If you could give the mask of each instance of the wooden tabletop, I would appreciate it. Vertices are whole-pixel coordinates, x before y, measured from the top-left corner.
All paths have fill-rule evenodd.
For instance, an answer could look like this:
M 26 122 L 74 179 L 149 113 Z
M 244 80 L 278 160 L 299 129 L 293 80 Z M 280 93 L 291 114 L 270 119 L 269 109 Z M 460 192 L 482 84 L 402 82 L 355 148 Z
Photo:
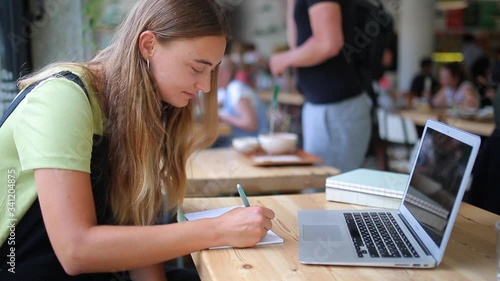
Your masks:
M 263 167 L 253 166 L 249 160 L 242 154 L 236 151 L 232 148 L 217 148 L 203 150 L 197 153 L 188 161 L 187 170 L 187 175 L 189 180 L 187 189 L 186 196 L 216 196 L 221 194 L 236 193 L 236 184 L 241 184 L 247 193 L 268 193 L 284 191 L 293 191 L 297 192 L 309 187 L 324 187 L 326 178 L 333 175 L 339 174 L 340 170 L 329 166 L 317 165 L 275 166 Z
M 219 122 L 217 128 L 218 137 L 219 136 L 227 136 L 231 134 L 232 130 L 230 125 L 226 123 L 222 122 Z M 195 130 L 201 130 L 201 129 L 203 125 L 199 123 L 195 123 Z
M 218 127 L 218 135 L 221 136 L 227 136 L 231 134 L 232 130 L 230 125 L 226 123 L 222 122 L 219 122 Z
M 324 193 L 310 194 L 262 196 L 249 198 L 250 204 L 262 204 L 274 210 L 276 217 L 273 221 L 273 231 L 284 239 L 284 244 L 268 245 L 245 249 L 232 249 L 206 250 L 193 253 L 192 257 L 203 281 L 234 280 L 242 281 L 249 280 L 281 280 L 285 281 L 314 280 L 424 280 L 430 281 L 455 280 L 495 280 L 497 269 L 495 247 L 495 223 L 500 217 L 492 213 L 482 210 L 466 203 L 462 203 L 457 219 L 442 262 L 436 269 L 409 269 L 305 265 L 298 262 L 298 235 L 297 212 L 301 209 L 336 209 L 363 208 L 359 206 L 330 202 L 326 201 Z M 187 198 L 184 202 L 184 212 L 190 212 L 232 206 L 242 204 L 239 197 L 217 197 L 215 198 Z
M 278 96 L 278 102 L 282 104 L 299 106 L 303 105 L 304 101 L 304 96 L 297 92 L 280 92 Z M 269 102 L 272 100 L 273 92 L 271 91 L 260 91 L 258 94 L 263 101 Z
M 462 130 L 478 135 L 487 137 L 491 135 L 495 128 L 495 122 L 483 122 L 451 117 L 447 116 L 443 113 L 437 112 L 436 111 L 426 112 L 419 111 L 415 109 L 405 109 L 398 111 L 402 116 L 413 120 L 415 124 L 423 127 L 428 119 L 443 121 L 448 124 Z

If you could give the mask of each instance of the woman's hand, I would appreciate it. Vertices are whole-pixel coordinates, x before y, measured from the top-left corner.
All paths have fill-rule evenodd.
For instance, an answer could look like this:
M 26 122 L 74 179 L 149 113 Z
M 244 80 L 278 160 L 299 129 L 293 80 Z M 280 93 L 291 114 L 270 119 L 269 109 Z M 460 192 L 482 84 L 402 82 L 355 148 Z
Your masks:
M 260 206 L 253 206 L 249 207 L 236 208 L 224 214 L 217 218 L 218 220 L 217 225 L 223 244 L 235 247 L 252 247 L 261 240 L 272 227 L 272 223 L 271 221 L 275 216 L 274 212 L 267 208 Z

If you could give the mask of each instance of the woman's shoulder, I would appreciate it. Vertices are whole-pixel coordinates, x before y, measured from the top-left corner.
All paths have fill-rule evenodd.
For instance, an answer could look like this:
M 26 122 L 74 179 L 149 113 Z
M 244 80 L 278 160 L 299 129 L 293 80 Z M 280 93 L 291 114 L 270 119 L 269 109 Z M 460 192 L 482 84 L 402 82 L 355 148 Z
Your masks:
M 97 134 L 103 131 L 103 115 L 97 93 L 89 85 L 88 78 L 84 72 L 73 69 L 60 69 L 60 70 L 40 80 L 41 81 L 27 96 L 27 102 L 33 105 L 44 104 L 49 104 L 50 106 L 39 107 L 56 112 L 63 112 L 69 109 L 79 112 L 83 116 L 91 116 L 94 123 L 94 129 Z M 69 72 L 75 75 L 62 75 Z
M 256 94 L 254 90 L 249 86 L 243 82 L 238 80 L 234 80 L 229 83 L 229 84 L 227 88 L 229 93 L 237 93 L 242 97 L 251 97 Z
M 32 84 L 22 91 L 31 91 L 26 94 L 26 98 L 29 103 L 35 102 L 46 102 L 52 105 L 51 107 L 62 106 L 66 105 L 70 106 L 73 104 L 82 104 L 89 103 L 89 97 L 86 90 L 72 80 L 58 75 L 50 75 L 50 76 L 40 80 Z
M 230 81 L 227 87 L 233 89 L 242 89 L 248 86 L 243 82 L 237 79 L 232 79 L 234 80 Z

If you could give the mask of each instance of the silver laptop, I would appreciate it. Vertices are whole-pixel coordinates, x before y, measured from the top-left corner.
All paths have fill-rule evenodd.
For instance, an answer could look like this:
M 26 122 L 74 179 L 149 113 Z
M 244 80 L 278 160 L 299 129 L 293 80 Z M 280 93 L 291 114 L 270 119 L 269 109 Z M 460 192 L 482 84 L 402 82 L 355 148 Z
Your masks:
M 427 120 L 401 204 L 399 209 L 341 210 L 302 210 L 298 211 L 299 237 L 299 259 L 301 263 L 312 264 L 430 268 L 438 265 L 442 260 L 465 189 L 469 182 L 471 172 L 480 144 L 479 137 L 436 121 Z

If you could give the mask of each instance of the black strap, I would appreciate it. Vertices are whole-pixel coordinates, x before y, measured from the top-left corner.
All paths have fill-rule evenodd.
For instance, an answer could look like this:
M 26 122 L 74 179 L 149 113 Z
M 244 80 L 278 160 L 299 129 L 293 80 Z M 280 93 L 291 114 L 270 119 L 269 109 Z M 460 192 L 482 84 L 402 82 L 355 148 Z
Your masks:
M 26 96 L 30 92 L 38 85 L 43 81 L 49 78 L 54 77 L 63 77 L 75 83 L 80 86 L 87 96 L 88 98 L 88 92 L 84 84 L 80 78 L 75 74 L 69 71 L 61 71 L 41 80 L 37 81 L 30 85 L 21 92 L 11 103 L 2 117 L 0 121 L 0 128 L 6 120 L 15 109 Z

